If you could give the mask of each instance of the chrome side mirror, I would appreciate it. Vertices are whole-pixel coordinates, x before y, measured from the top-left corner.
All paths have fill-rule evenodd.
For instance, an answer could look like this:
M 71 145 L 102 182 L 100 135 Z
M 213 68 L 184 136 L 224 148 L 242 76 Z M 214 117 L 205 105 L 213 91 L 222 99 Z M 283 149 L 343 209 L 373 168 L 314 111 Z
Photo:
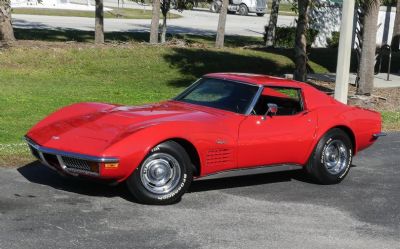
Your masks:
M 277 105 L 272 103 L 269 103 L 267 104 L 268 108 L 267 112 L 265 114 L 262 119 L 265 120 L 268 115 L 272 116 L 277 114 L 278 110 L 278 106 Z

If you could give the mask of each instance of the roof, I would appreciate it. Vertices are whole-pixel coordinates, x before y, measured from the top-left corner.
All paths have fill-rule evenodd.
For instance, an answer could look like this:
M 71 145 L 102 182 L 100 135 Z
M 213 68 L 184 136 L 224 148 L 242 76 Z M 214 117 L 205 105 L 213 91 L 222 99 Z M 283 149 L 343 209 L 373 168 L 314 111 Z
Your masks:
M 289 87 L 302 88 L 304 87 L 304 83 L 288 79 L 258 74 L 240 73 L 211 73 L 204 76 L 206 77 L 219 78 L 228 80 L 239 81 L 248 83 L 252 84 L 272 86 L 282 86 Z
M 305 83 L 293 80 L 257 74 L 237 73 L 211 73 L 204 76 L 207 77 L 216 78 L 228 80 L 244 82 L 246 83 L 259 85 L 281 87 L 287 87 L 298 88 L 302 89 L 305 100 L 307 107 L 311 109 L 317 107 L 335 104 L 343 105 L 331 97 L 311 86 Z

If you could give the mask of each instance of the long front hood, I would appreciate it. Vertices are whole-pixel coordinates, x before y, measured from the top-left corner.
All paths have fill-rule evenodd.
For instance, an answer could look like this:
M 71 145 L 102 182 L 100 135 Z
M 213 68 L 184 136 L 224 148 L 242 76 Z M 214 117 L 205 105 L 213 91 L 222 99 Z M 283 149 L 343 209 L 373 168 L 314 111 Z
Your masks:
M 55 119 L 50 117 L 51 122 L 42 121 L 42 124 L 32 128 L 27 135 L 38 144 L 50 148 L 91 155 L 102 155 L 105 149 L 122 137 L 133 133 L 138 130 L 165 122 L 194 121 L 200 121 L 217 122 L 226 116 L 218 112 L 207 111 L 191 108 L 186 105 L 173 102 L 164 102 L 164 103 L 140 106 L 113 106 L 109 105 L 106 109 L 103 108 L 90 113 L 86 113 L 66 118 L 59 114 L 60 118 Z M 86 108 L 81 104 L 75 108 Z M 58 111 L 63 113 L 63 110 Z

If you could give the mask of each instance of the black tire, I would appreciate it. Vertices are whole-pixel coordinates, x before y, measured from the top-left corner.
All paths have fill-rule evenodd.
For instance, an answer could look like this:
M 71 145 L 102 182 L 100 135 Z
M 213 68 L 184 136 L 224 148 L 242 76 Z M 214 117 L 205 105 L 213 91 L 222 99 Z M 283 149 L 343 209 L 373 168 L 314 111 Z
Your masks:
M 266 14 L 264 13 L 257 13 L 256 12 L 257 16 L 262 17 Z
M 211 12 L 218 13 L 219 13 L 221 8 L 220 4 L 217 3 L 219 2 L 214 1 L 213 3 L 212 1 L 210 8 Z
M 307 173 L 320 184 L 335 184 L 342 181 L 348 173 L 351 166 L 353 149 L 352 143 L 348 135 L 343 130 L 335 128 L 328 131 L 320 140 L 314 150 L 305 168 Z
M 246 5 L 245 4 L 241 4 L 239 7 L 239 10 L 238 11 L 240 15 L 247 16 L 248 14 L 248 9 Z
M 182 196 L 188 189 L 193 179 L 193 167 L 190 159 L 184 148 L 174 141 L 168 141 L 154 147 L 141 164 L 126 181 L 129 190 L 140 203 L 158 205 L 163 205 L 172 204 L 178 202 Z M 157 169 L 162 168 L 164 171 L 162 171 L 161 175 L 167 175 L 166 171 L 168 171 L 167 167 L 170 167 L 170 171 L 175 173 L 168 174 L 170 176 L 165 185 L 160 187 L 151 183 L 150 177 L 153 181 L 158 173 Z M 171 185 L 168 191 L 160 193 L 167 185 Z M 163 179 L 167 179 L 169 177 L 165 176 Z M 162 162 L 157 164 L 156 162 Z

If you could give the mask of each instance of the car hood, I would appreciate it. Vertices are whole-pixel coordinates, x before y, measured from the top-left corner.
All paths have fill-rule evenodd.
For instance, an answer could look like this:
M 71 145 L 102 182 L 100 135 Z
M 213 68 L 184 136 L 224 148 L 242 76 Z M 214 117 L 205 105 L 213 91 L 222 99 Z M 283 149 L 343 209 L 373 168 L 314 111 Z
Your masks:
M 54 121 L 35 129 L 35 127 L 26 135 L 40 145 L 50 148 L 86 154 L 97 155 L 110 145 L 115 141 L 123 137 L 150 126 L 157 125 L 166 122 L 218 122 L 232 114 L 210 108 L 192 105 L 174 101 L 163 102 L 163 103 L 138 106 L 111 106 L 111 108 L 101 110 L 87 114 L 80 115 L 69 118 Z M 75 150 L 79 147 L 79 151 Z M 81 148 L 85 148 L 83 152 Z M 76 146 L 78 142 L 79 146 Z

